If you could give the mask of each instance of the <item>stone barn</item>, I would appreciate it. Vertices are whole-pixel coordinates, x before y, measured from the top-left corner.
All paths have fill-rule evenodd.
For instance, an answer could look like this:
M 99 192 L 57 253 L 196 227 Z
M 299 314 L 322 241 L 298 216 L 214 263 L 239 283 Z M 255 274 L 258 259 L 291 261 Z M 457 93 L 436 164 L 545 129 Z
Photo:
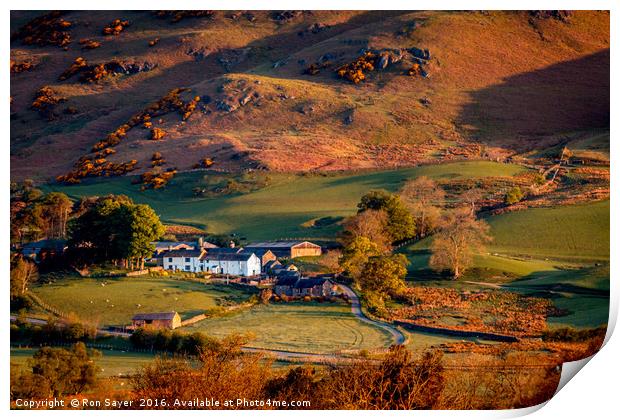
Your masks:
M 277 279 L 274 289 L 275 293 L 279 295 L 284 295 L 292 297 L 324 297 L 333 296 L 337 286 L 327 279 L 320 277 L 312 277 L 302 278 L 298 276 L 288 275 Z
M 165 312 L 161 313 L 143 313 L 134 315 L 132 319 L 132 328 L 143 328 L 166 329 L 174 329 L 181 326 L 181 316 L 176 312 Z
M 308 241 L 276 241 L 272 242 L 259 242 L 248 245 L 245 249 L 248 252 L 261 253 L 267 250 L 271 251 L 276 256 L 279 258 L 294 258 L 310 256 L 320 256 L 322 252 L 321 246 Z

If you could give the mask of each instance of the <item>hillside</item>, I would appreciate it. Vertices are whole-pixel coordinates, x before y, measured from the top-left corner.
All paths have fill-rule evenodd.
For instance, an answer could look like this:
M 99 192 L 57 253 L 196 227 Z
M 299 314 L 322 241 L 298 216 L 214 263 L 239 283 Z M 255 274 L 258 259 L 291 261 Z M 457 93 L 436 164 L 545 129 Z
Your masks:
M 262 168 L 274 171 L 342 170 L 366 168 L 386 168 L 457 159 L 477 159 L 540 151 L 568 140 L 580 144 L 609 124 L 609 14 L 602 12 L 574 12 L 568 20 L 541 17 L 522 12 L 373 12 L 357 11 L 212 13 L 201 17 L 158 15 L 153 12 L 67 12 L 52 22 L 71 37 L 71 43 L 53 41 L 62 45 L 25 45 L 33 41 L 21 28 L 42 12 L 11 12 L 11 57 L 16 64 L 31 63 L 33 68 L 11 72 L 11 175 L 14 180 L 29 178 L 45 181 L 69 172 L 80 158 L 101 159 L 118 173 L 140 173 L 150 169 L 152 154 L 159 151 L 166 162 L 161 168 L 191 169 L 203 158 L 211 159 L 214 171 Z M 365 70 L 366 79 L 357 84 L 338 76 L 336 69 L 361 57 L 365 50 L 376 56 L 375 66 L 385 55 L 386 69 Z M 118 18 L 129 22 L 117 34 L 104 35 L 102 30 Z M 107 150 L 92 148 L 112 133 L 120 140 Z M 165 137 L 151 141 L 153 127 L 165 131 Z M 31 109 L 36 93 L 45 102 L 39 110 Z M 159 102 L 159 111 L 154 113 L 152 104 Z M 169 96 L 172 89 L 187 89 Z M 38 35 L 50 35 L 39 27 Z M 51 91 L 39 92 L 46 85 Z
M 197 226 L 217 234 L 235 234 L 248 240 L 263 240 L 294 237 L 332 239 L 341 227 L 342 218 L 354 214 L 359 198 L 371 188 L 398 191 L 406 180 L 414 177 L 427 176 L 439 181 L 456 180 L 483 180 L 490 177 L 508 178 L 526 171 L 518 165 L 482 161 L 423 166 L 405 169 L 354 173 L 296 174 L 272 173 L 268 179 L 252 178 L 247 179 L 248 190 L 241 194 L 237 193 L 196 196 L 193 192 L 194 188 L 204 188 L 208 181 L 216 178 L 216 174 L 199 171 L 181 174 L 170 182 L 165 189 L 141 191 L 125 177 L 101 181 L 88 180 L 78 185 L 69 186 L 45 185 L 44 191 L 59 190 L 76 199 L 87 196 L 111 194 L 124 194 L 133 198 L 136 202 L 147 203 L 155 209 L 164 222 Z M 261 182 L 268 183 L 264 187 Z

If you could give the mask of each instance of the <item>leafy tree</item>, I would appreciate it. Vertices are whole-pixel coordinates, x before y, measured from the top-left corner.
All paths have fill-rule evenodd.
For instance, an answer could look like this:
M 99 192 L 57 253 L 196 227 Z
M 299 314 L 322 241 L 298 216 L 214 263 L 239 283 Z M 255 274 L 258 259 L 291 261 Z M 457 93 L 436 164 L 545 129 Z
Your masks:
M 364 266 L 359 277 L 359 284 L 362 290 L 374 292 L 385 295 L 393 295 L 405 287 L 404 279 L 407 273 L 408 259 L 402 254 L 393 254 L 395 255 L 371 257 Z
M 96 377 L 99 370 L 93 359 L 99 356 L 98 352 L 88 351 L 83 343 L 78 343 L 69 349 L 44 347 L 37 351 L 28 363 L 31 371 L 22 371 L 11 384 L 11 394 L 13 398 L 22 398 L 33 395 L 46 398 L 59 397 L 66 395 L 74 395 L 92 389 L 98 381 Z
M 406 182 L 401 191 L 401 197 L 416 219 L 417 232 L 419 237 L 425 237 L 437 227 L 440 214 L 440 209 L 445 199 L 445 191 L 434 181 L 426 176 L 422 176 Z
M 272 299 L 273 293 L 272 289 L 268 288 L 265 289 L 261 290 L 260 295 L 260 299 L 261 303 L 266 305 L 269 304 L 271 297 Z
M 474 253 L 483 251 L 485 244 L 489 242 L 492 238 L 488 235 L 489 227 L 487 223 L 481 220 L 477 220 L 467 208 L 460 208 L 448 214 L 444 219 L 442 229 L 434 235 L 431 247 L 432 255 L 430 261 L 431 267 L 437 270 L 442 270 L 447 269 L 451 271 L 454 279 L 458 279 L 462 275 L 463 271 L 471 265 Z
M 66 236 L 66 227 L 73 205 L 72 201 L 63 193 L 53 192 L 43 195 L 41 191 L 35 188 L 30 180 L 20 184 L 11 184 L 11 235 L 12 241 L 21 243 L 25 241 L 36 240 L 43 238 L 62 238 Z
M 387 231 L 392 242 L 395 242 L 414 237 L 416 230 L 415 222 L 413 217 L 402 202 L 399 196 L 383 190 L 373 190 L 363 196 L 358 204 L 358 213 L 370 210 L 384 210 L 388 216 Z
M 382 253 L 380 247 L 369 239 L 362 236 L 357 236 L 348 245 L 344 247 L 340 261 L 340 266 L 344 272 L 353 278 L 357 279 L 362 269 L 370 257 L 379 255 Z
M 523 199 L 524 195 L 520 188 L 521 187 L 515 186 L 506 193 L 504 202 L 509 205 L 515 204 Z
M 151 207 L 147 205 L 136 205 L 129 208 L 129 231 L 131 235 L 127 251 L 127 257 L 131 259 L 138 259 L 140 263 L 140 268 L 144 269 L 144 259 L 150 257 L 153 253 L 155 249 L 152 242 L 160 237 L 164 234 L 165 230 L 157 215 Z
M 101 199 L 91 204 L 80 217 L 74 219 L 70 225 L 70 235 L 69 248 L 90 251 L 90 257 L 95 261 L 124 261 L 125 266 L 132 268 L 137 265 L 143 267 L 144 258 L 151 256 L 155 248 L 150 243 L 163 235 L 164 228 L 155 212 L 148 205 L 136 205 L 128 198 L 124 196 L 109 196 Z

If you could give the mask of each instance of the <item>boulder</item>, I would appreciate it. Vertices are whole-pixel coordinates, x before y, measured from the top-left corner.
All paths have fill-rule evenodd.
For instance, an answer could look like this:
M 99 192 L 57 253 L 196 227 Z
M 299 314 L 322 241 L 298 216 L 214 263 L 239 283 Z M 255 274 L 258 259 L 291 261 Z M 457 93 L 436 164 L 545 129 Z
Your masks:
M 253 99 L 253 96 L 249 93 L 245 95 L 240 99 L 239 100 L 239 104 L 242 106 L 244 106 Z
M 388 53 L 384 52 L 379 55 L 379 57 L 377 61 L 377 65 L 378 69 L 383 69 L 387 68 L 387 67 L 390 62 L 390 56 Z
M 237 103 L 235 103 L 223 100 L 221 100 L 216 102 L 216 109 L 229 113 L 234 111 L 239 108 L 240 105 Z

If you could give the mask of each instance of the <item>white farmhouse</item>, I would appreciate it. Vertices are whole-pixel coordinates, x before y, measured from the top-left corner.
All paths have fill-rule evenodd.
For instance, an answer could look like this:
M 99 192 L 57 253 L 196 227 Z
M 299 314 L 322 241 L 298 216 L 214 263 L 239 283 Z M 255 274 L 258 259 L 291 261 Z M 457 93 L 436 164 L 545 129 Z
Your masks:
M 260 275 L 262 266 L 261 261 L 254 253 L 238 252 L 239 253 L 225 252 L 221 253 L 216 249 L 211 249 L 200 259 L 204 264 L 204 270 L 216 274 L 225 274 L 243 276 L 251 276 Z
M 168 270 L 172 270 L 192 272 L 199 272 L 204 271 L 201 265 L 201 257 L 207 253 L 204 250 L 184 249 L 165 251 L 161 254 L 161 263 L 164 269 Z
M 207 250 L 189 250 L 183 249 L 166 251 L 161 254 L 161 264 L 165 270 L 174 270 L 192 272 L 207 272 L 215 274 L 221 274 L 239 276 L 252 276 L 260 274 L 262 265 L 260 259 L 254 253 L 248 252 L 244 252 L 238 248 L 214 248 Z

